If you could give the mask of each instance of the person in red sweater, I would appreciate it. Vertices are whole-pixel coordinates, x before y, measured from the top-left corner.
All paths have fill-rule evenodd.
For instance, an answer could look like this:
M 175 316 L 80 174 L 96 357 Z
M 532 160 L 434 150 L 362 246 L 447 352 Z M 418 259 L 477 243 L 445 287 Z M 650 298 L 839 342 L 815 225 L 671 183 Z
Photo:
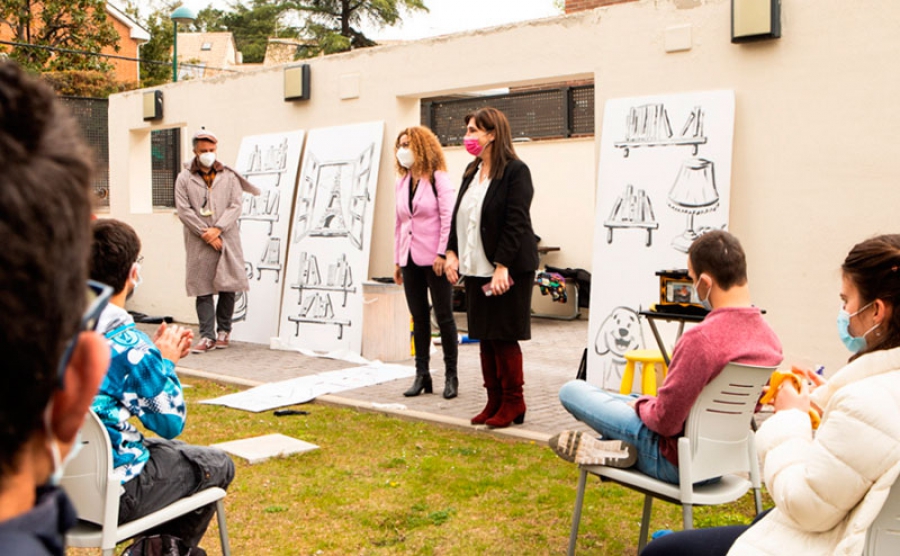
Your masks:
M 678 484 L 677 441 L 684 432 L 685 421 L 700 392 L 730 362 L 767 366 L 778 365 L 782 360 L 782 348 L 779 339 L 763 318 L 759 309 L 751 305 L 744 252 L 737 238 L 725 231 L 711 231 L 694 240 L 688 254 L 688 271 L 699 298 L 712 309 L 705 320 L 685 332 L 675 346 L 667 376 L 656 396 L 624 396 L 603 390 L 584 381 L 574 380 L 564 385 L 559 392 L 560 402 L 576 418 L 600 433 L 600 438 L 578 431 L 564 431 L 550 439 L 550 445 L 561 458 L 577 463 L 628 467 L 635 465 L 640 472 L 668 483 Z

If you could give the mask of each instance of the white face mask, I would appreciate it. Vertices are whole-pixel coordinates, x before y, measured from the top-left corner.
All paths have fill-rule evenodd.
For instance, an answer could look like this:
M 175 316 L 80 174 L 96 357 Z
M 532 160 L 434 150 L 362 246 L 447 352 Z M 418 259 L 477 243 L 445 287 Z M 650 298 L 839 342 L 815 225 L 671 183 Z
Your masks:
M 212 167 L 216 160 L 216 152 L 205 152 L 197 156 L 199 161 L 202 166 L 207 168 Z
M 396 156 L 398 161 L 401 166 L 407 169 L 411 168 L 415 160 L 415 157 L 411 150 L 407 148 L 402 147 L 397 150 Z
M 131 291 L 126 297 L 130 299 L 131 297 L 138 288 L 143 281 L 140 272 L 141 267 L 140 263 L 135 262 L 133 265 L 132 270 L 134 272 L 135 278 L 131 279 L 133 287 Z

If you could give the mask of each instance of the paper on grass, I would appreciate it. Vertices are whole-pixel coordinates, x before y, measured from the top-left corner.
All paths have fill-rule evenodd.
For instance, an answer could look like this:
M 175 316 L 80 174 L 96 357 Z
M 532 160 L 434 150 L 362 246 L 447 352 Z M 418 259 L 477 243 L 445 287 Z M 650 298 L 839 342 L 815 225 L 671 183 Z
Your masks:
M 322 395 L 364 387 L 398 379 L 415 376 L 415 367 L 377 363 L 371 363 L 364 366 L 326 372 L 263 385 L 251 389 L 209 400 L 204 400 L 199 403 L 225 406 L 252 412 L 260 412 L 280 407 L 308 402 Z
M 213 446 L 235 456 L 245 459 L 251 464 L 259 463 L 274 457 L 278 457 L 311 451 L 320 448 L 316 445 L 277 433 L 262 436 L 214 444 Z

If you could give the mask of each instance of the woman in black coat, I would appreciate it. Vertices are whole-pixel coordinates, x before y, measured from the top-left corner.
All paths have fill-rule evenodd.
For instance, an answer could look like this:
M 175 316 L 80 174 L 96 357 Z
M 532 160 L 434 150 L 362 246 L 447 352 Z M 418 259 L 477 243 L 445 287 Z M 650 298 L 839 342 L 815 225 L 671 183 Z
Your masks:
M 465 275 L 468 310 L 468 335 L 480 341 L 481 366 L 488 399 L 484 410 L 470 421 L 474 424 L 485 424 L 490 427 L 499 428 L 524 422 L 523 371 L 522 353 L 518 341 L 530 339 L 530 314 L 532 285 L 539 262 L 536 241 L 530 217 L 533 188 L 529 169 L 517 156 L 513 148 L 508 120 L 502 112 L 488 107 L 466 116 L 465 149 L 477 158 L 466 168 L 454 211 L 446 255 L 445 272 L 452 284 Z

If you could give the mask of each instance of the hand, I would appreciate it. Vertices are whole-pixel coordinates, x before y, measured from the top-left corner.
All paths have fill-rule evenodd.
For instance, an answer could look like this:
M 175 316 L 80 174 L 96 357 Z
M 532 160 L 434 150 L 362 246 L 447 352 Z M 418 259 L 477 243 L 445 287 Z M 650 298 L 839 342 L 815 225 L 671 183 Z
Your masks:
M 442 276 L 444 272 L 444 257 L 436 256 L 432 266 L 434 272 L 436 276 Z
M 166 322 L 162 322 L 156 330 L 152 339 L 153 343 L 155 344 L 165 331 L 167 327 Z
M 192 330 L 182 326 L 181 341 L 182 349 L 181 358 L 187 357 L 190 353 L 192 342 L 193 344 L 194 334 Z
M 451 251 L 448 251 L 445 256 L 443 270 L 449 282 L 454 286 L 459 281 L 459 275 L 458 271 L 459 267 L 459 262 L 455 253 Z
M 210 244 L 209 245 L 217 251 L 221 251 L 222 249 L 223 244 L 221 238 L 217 238 L 208 243 Z
M 403 283 L 402 271 L 400 266 L 399 265 L 395 265 L 394 273 L 393 277 L 394 281 L 397 285 L 402 285 Z
M 800 379 L 800 388 L 798 391 L 793 380 L 784 380 L 776 394 L 773 404 L 776 413 L 783 410 L 798 409 L 807 414 L 810 408 L 809 391 L 808 381 Z
M 511 286 L 509 278 L 508 268 L 503 265 L 499 264 L 496 267 L 491 280 L 491 290 L 493 295 L 501 295 L 507 292 Z
M 202 233 L 201 237 L 204 241 L 210 244 L 215 240 L 221 235 L 221 230 L 216 227 L 209 227 Z
M 158 337 L 153 342 L 160 351 L 163 358 L 170 360 L 174 364 L 176 365 L 185 352 L 190 349 L 190 343 L 193 337 L 192 331 L 188 330 L 186 335 L 184 327 L 176 325 L 171 326 L 161 326 L 157 331 Z

